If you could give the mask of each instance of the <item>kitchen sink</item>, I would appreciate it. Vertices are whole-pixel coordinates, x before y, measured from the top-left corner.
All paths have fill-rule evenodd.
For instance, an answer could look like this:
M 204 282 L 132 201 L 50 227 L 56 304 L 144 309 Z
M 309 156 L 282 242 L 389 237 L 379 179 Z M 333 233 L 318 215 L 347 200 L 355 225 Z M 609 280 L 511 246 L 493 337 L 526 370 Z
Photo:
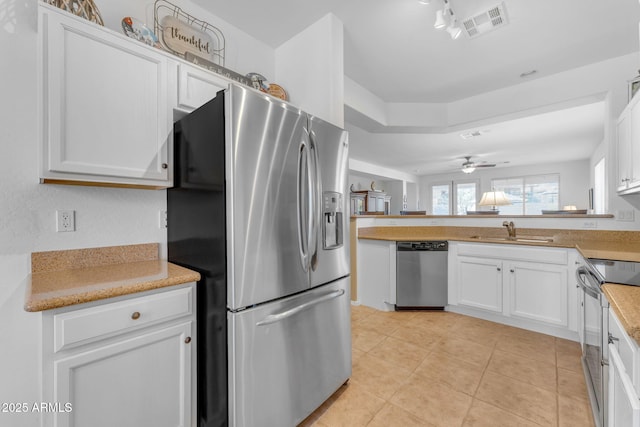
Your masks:
M 553 238 L 551 237 L 528 236 L 524 237 L 516 237 L 515 239 L 511 239 L 506 237 L 493 237 L 475 236 L 471 236 L 471 239 L 475 239 L 485 241 L 508 241 L 528 243 L 546 243 L 553 242 Z

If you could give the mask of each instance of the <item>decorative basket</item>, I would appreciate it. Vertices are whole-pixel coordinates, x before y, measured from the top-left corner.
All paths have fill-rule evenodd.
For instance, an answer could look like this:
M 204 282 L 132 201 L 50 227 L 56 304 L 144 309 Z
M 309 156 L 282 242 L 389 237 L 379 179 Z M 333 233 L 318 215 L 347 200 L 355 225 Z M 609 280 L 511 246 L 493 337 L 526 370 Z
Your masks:
M 67 11 L 73 14 L 98 24 L 104 27 L 104 23 L 98 9 L 93 0 L 42 0 L 47 3 Z

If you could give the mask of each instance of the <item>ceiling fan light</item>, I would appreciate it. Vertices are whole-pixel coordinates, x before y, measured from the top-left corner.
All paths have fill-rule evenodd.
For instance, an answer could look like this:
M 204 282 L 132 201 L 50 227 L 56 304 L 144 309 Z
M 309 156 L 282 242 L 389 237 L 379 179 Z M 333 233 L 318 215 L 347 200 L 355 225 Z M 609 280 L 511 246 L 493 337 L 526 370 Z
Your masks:
M 424 5 L 428 5 L 430 4 L 430 0 L 418 0 L 419 3 Z
M 454 22 L 451 25 L 447 27 L 446 31 L 450 34 L 451 38 L 455 40 L 456 39 L 461 35 L 461 28 L 457 27 Z
M 446 24 L 443 11 L 439 9 L 436 13 L 436 20 L 434 24 L 434 28 L 438 29 L 443 28 L 447 25 Z
M 472 163 L 471 165 L 464 165 L 462 168 L 462 172 L 466 174 L 469 174 L 475 171 L 476 168 L 475 167 Z

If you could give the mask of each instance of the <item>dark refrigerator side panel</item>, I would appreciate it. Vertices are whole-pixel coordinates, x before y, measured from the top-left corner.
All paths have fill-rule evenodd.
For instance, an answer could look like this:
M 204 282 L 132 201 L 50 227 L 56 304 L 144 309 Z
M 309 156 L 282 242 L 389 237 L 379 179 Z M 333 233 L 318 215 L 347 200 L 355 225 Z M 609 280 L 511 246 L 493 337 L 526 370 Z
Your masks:
M 228 425 L 226 281 L 225 157 L 224 100 L 223 91 L 217 97 L 175 124 L 174 185 L 167 193 L 168 252 L 170 261 L 197 271 L 201 274 L 202 278 L 197 285 L 197 335 L 198 343 L 197 366 L 197 385 L 198 427 L 219 427 Z

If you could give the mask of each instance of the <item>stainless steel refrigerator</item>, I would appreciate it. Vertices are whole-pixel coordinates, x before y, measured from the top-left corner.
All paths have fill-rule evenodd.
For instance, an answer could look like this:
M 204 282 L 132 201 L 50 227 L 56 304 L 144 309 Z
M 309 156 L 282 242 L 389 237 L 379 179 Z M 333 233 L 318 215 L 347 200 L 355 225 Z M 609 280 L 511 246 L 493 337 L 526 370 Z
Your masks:
M 295 426 L 312 412 L 351 376 L 350 294 L 347 184 L 348 138 L 345 131 L 284 102 L 244 87 L 232 85 L 175 124 L 174 187 L 168 191 L 168 244 L 170 261 L 199 271 L 203 279 L 197 284 L 198 354 L 198 425 L 202 427 L 223 426 Z

